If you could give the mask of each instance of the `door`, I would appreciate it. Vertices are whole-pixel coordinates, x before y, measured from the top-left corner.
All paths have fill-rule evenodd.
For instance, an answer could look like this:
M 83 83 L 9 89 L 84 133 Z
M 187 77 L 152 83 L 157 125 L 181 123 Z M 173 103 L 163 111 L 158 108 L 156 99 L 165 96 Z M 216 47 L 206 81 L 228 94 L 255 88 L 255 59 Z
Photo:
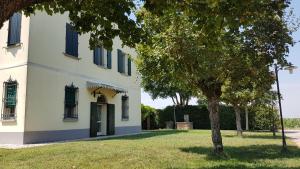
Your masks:
M 113 104 L 107 104 L 107 135 L 114 135 L 115 133 L 115 105 Z

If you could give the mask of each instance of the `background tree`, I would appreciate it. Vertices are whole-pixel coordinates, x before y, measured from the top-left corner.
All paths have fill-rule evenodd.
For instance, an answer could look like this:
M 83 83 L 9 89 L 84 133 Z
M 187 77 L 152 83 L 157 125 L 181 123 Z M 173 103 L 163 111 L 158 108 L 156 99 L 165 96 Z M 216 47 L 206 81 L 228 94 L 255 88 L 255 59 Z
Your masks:
M 240 72 L 244 73 L 240 75 L 240 79 L 236 80 L 232 80 L 230 79 L 226 80 L 222 89 L 222 94 L 221 98 L 224 102 L 233 106 L 235 112 L 236 122 L 237 135 L 242 137 L 242 131 L 243 131 L 242 127 L 241 116 L 242 109 L 246 107 L 250 103 L 256 99 L 263 97 L 271 88 L 272 83 L 273 84 L 274 80 L 269 71 L 268 67 L 260 68 L 262 70 L 257 70 L 257 66 L 253 65 L 249 65 L 249 61 L 248 63 L 241 63 L 239 70 L 244 69 L 244 70 Z
M 195 95 L 192 90 L 178 83 L 176 79 L 172 78 L 172 75 L 168 73 L 170 73 L 172 68 L 171 67 L 166 65 L 164 66 L 157 66 L 155 71 L 160 71 L 161 75 L 156 77 L 154 81 L 151 76 L 146 76 L 152 71 L 153 67 L 157 64 L 156 60 L 151 59 L 147 60 L 141 61 L 136 62 L 138 63 L 138 70 L 141 74 L 142 78 L 142 85 L 145 91 L 151 94 L 152 99 L 163 98 L 163 99 L 167 98 L 171 98 L 174 104 L 174 105 L 181 106 L 186 106 L 188 105 L 191 98 L 191 97 Z
M 132 10 L 135 9 L 135 5 L 132 0 L 87 0 L 89 1 L 81 0 L 7 0 L 1 0 L 0 5 L 0 28 L 2 27 L 4 22 L 10 18 L 15 12 L 24 11 L 26 15 L 34 14 L 36 10 L 41 10 L 45 11 L 50 15 L 57 13 L 63 13 L 68 12 L 71 23 L 79 33 L 91 33 L 90 42 L 91 47 L 102 45 L 109 49 L 112 47 L 112 39 L 117 36 L 119 36 L 124 44 L 134 47 L 135 42 L 139 41 L 139 30 L 134 20 L 129 17 L 132 13 Z
M 202 92 L 207 98 L 211 124 L 213 145 L 215 153 L 221 153 L 223 150 L 223 144 L 220 130 L 219 105 L 220 98 L 222 94 L 222 87 L 228 79 L 232 80 L 236 80 L 240 78 L 241 70 L 234 66 L 244 62 L 249 62 L 253 65 L 258 65 L 258 70 L 263 67 L 265 68 L 271 65 L 276 59 L 279 64 L 287 64 L 285 57 L 288 49 L 288 45 L 293 43 L 285 23 L 282 18 L 284 9 L 289 5 L 284 1 L 240 1 L 238 4 L 233 1 L 171 1 L 162 2 L 168 4 L 162 8 L 149 8 L 156 5 L 156 1 L 151 1 L 154 3 L 148 3 L 148 11 L 144 9 L 139 13 L 139 20 L 142 24 L 143 33 L 147 38 L 136 47 L 141 60 L 146 61 L 154 60 L 157 64 L 153 65 L 153 69 L 145 73 L 154 80 L 165 73 L 160 71 L 160 67 L 167 66 L 171 68 L 170 76 L 178 80 L 178 83 L 184 85 L 198 93 Z M 241 56 L 239 52 L 243 49 L 249 51 L 250 55 Z M 154 12 L 150 10 L 149 9 L 154 9 Z

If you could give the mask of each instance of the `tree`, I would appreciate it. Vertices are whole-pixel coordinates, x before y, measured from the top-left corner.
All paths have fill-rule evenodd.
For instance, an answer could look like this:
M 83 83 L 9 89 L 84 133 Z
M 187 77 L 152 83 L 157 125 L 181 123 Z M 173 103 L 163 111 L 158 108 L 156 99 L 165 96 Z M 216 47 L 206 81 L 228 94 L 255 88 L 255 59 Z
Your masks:
M 145 91 L 150 93 L 152 99 L 163 98 L 171 98 L 174 104 L 174 105 L 183 106 L 187 106 L 190 100 L 193 95 L 193 91 L 177 83 L 176 79 L 172 79 L 172 77 L 168 75 L 170 67 L 166 66 L 162 67 L 159 67 L 159 68 L 161 72 L 162 76 L 157 76 L 157 77 L 154 81 L 151 77 L 147 76 L 149 71 L 151 71 L 151 70 L 156 63 L 156 61 L 154 60 L 149 60 L 145 61 L 142 61 L 138 62 L 138 67 L 137 65 L 138 70 L 141 74 L 142 80 L 142 85 Z
M 249 103 L 264 96 L 271 88 L 274 81 L 274 79 L 269 71 L 268 67 L 262 68 L 257 69 L 257 66 L 253 65 L 249 65 L 249 61 L 248 63 L 241 63 L 239 70 L 243 70 L 239 80 L 232 80 L 230 79 L 226 80 L 222 89 L 222 94 L 221 98 L 224 102 L 233 106 L 235 112 L 236 120 L 236 127 L 238 136 L 242 136 L 242 131 L 243 131 L 241 123 L 241 112 L 242 108 L 248 106 Z
M 86 1 L 82 0 L 67 0 L 69 1 L 61 0 L 2 0 L 0 4 L 0 28 L 2 27 L 4 22 L 10 18 L 15 12 L 24 11 L 26 15 L 34 14 L 36 10 L 41 10 L 45 11 L 50 15 L 57 13 L 63 13 L 68 12 L 71 23 L 79 33 L 83 34 L 86 33 L 91 33 L 90 42 L 91 47 L 102 45 L 109 49 L 112 47 L 112 39 L 117 36 L 119 36 L 124 44 L 134 47 L 135 42 L 139 41 L 139 30 L 134 20 L 130 19 L 130 16 L 135 6 L 132 0 L 90 0 Z
M 159 76 L 166 74 L 159 69 L 168 65 L 170 72 L 169 76 L 176 79 L 181 84 L 193 90 L 206 96 L 208 103 L 208 107 L 210 114 L 212 137 L 214 148 L 214 152 L 219 153 L 223 152 L 223 144 L 220 129 L 219 106 L 220 98 L 222 94 L 222 88 L 228 79 L 235 81 L 239 80 L 242 70 L 234 65 L 240 65 L 240 61 L 252 63 L 249 65 L 257 65 L 259 71 L 262 67 L 266 68 L 272 64 L 274 60 L 283 65 L 287 63 L 285 57 L 288 50 L 288 45 L 292 43 L 292 39 L 286 26 L 282 19 L 283 14 L 283 10 L 287 7 L 288 3 L 284 1 L 239 1 L 237 4 L 236 1 L 181 1 L 171 0 L 162 2 L 158 1 L 153 1 L 146 3 L 147 9 L 142 9 L 138 16 L 138 18 L 142 25 L 143 33 L 147 38 L 137 46 L 138 54 L 141 60 L 146 61 L 154 60 L 156 63 L 151 71 L 145 73 L 155 81 Z M 250 55 L 239 55 L 241 50 L 249 50 Z M 156 8 L 157 3 L 164 7 Z

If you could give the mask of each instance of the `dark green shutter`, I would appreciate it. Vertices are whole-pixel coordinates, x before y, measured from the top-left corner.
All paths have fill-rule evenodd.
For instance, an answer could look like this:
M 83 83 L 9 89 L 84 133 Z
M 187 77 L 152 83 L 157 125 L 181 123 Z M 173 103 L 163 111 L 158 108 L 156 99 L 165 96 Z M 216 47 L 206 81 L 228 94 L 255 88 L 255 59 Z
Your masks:
M 107 68 L 110 69 L 112 68 L 112 52 L 111 51 L 107 51 Z
M 115 133 L 115 105 L 113 104 L 107 104 L 107 135 L 114 135 Z
M 16 99 L 17 85 L 15 84 L 7 84 L 6 89 L 6 107 L 15 107 L 16 105 Z
M 122 61 L 123 55 L 122 51 L 118 49 L 117 51 L 118 55 L 118 72 L 123 73 L 122 69 L 123 71 L 122 67 L 123 67 Z
M 76 90 L 78 89 L 74 88 L 66 87 L 65 90 L 65 102 L 67 107 L 74 107 L 76 104 Z
M 21 27 L 21 20 L 22 14 L 20 13 L 14 13 L 12 17 L 10 17 L 9 22 L 8 40 L 8 45 L 13 45 L 19 43 L 20 43 Z
M 97 135 L 97 103 L 95 102 L 91 102 L 91 108 L 90 112 L 91 110 L 90 117 L 90 137 L 96 137 Z
M 128 75 L 131 76 L 131 60 L 132 59 L 128 58 Z

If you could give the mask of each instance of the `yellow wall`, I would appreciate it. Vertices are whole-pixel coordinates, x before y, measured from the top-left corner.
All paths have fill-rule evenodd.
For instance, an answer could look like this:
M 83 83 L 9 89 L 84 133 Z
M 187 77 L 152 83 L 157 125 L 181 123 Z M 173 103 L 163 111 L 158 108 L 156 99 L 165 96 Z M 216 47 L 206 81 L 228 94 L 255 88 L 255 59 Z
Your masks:
M 109 103 L 114 104 L 116 109 L 115 120 L 116 127 L 121 126 L 141 126 L 140 103 L 140 89 L 138 75 L 134 64 L 132 64 L 132 76 L 126 76 L 117 72 L 117 49 L 121 49 L 126 53 L 135 56 L 134 50 L 126 47 L 122 49 L 120 40 L 117 38 L 115 39 L 112 53 L 112 69 L 107 69 L 101 68 L 93 64 L 93 51 L 89 49 L 89 35 L 83 35 L 79 37 L 79 56 L 80 60 L 73 59 L 68 57 L 63 54 L 65 50 L 65 27 L 68 20 L 67 15 L 59 15 L 49 16 L 44 13 L 39 13 L 31 17 L 30 32 L 29 59 L 28 71 L 27 106 L 25 131 L 61 130 L 76 129 L 88 129 L 90 124 L 90 102 L 94 102 L 97 100 L 91 94 L 86 85 L 86 81 L 99 81 L 117 86 L 128 91 L 129 101 L 129 121 L 121 121 L 121 93 L 113 97 L 112 91 L 102 91 L 107 97 Z M 72 122 L 67 122 L 63 121 L 64 107 L 64 87 L 72 83 L 79 88 L 79 100 L 78 111 L 79 117 L 78 121 Z
M 8 32 L 8 22 L 5 22 L 4 25 L 0 31 L 0 92 L 1 100 L 2 101 L 4 91 L 3 90 L 3 82 L 7 81 L 10 77 L 14 80 L 17 80 L 18 84 L 17 93 L 17 100 L 16 113 L 17 117 L 16 121 L 0 121 L 0 132 L 23 132 L 24 130 L 25 109 L 26 87 L 27 70 L 28 48 L 29 25 L 30 19 L 23 15 L 22 17 L 20 46 L 14 47 L 7 47 Z M 0 105 L 1 114 L 2 110 L 3 103 L 1 102 Z

